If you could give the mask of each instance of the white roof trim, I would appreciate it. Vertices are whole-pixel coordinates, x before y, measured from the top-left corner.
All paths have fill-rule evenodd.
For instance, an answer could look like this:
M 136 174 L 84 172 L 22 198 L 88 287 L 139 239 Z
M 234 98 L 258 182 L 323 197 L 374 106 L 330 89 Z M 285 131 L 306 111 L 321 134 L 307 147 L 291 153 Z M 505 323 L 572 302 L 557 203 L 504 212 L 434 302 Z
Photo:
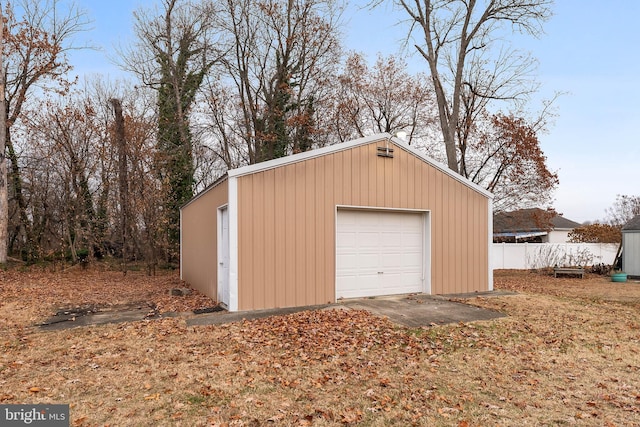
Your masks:
M 216 187 L 220 184 L 228 180 L 228 176 L 225 172 L 225 174 L 221 176 L 217 179 L 211 184 L 206 187 L 201 191 L 198 193 L 191 199 L 183 205 L 180 208 L 181 211 L 195 201 L 206 194 L 210 190 Z
M 228 171 L 228 176 L 233 177 L 242 176 L 271 169 L 285 165 L 299 162 L 355 147 L 373 142 L 385 138 L 390 139 L 390 134 L 378 134 L 341 143 L 336 144 L 321 148 L 308 151 L 279 158 L 263 162 L 234 169 Z
M 238 177 L 271 169 L 282 166 L 299 162 L 337 152 L 368 144 L 372 142 L 385 139 L 389 140 L 399 147 L 421 159 L 432 166 L 475 191 L 479 192 L 488 198 L 493 200 L 493 194 L 462 176 L 450 170 L 447 166 L 440 163 L 422 153 L 398 138 L 393 137 L 387 133 L 381 133 L 305 152 L 263 162 L 234 169 L 228 171 L 228 177 Z
M 490 192 L 450 169 L 445 165 L 428 156 L 409 145 L 400 139 L 386 134 L 393 143 L 418 157 L 435 168 L 472 189 L 484 195 L 489 199 L 493 199 L 494 195 Z

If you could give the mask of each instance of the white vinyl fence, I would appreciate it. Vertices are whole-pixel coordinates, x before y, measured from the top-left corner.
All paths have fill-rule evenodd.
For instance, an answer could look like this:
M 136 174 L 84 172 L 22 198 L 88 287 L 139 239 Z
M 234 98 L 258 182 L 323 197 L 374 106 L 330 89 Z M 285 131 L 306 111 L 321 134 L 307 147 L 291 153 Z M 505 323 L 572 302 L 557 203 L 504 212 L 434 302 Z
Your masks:
M 492 247 L 492 263 L 493 269 L 533 269 L 557 266 L 573 266 L 577 265 L 586 266 L 603 263 L 609 265 L 613 264 L 618 248 L 618 244 L 578 243 L 494 243 Z

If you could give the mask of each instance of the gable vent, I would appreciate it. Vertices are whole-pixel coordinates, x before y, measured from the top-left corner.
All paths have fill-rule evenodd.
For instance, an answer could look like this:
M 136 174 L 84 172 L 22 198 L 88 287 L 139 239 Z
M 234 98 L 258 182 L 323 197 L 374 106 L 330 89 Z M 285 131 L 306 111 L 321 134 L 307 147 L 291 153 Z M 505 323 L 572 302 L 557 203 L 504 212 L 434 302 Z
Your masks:
M 377 147 L 377 156 L 381 157 L 392 158 L 394 157 L 393 154 L 394 149 L 389 147 L 388 143 L 385 147 Z

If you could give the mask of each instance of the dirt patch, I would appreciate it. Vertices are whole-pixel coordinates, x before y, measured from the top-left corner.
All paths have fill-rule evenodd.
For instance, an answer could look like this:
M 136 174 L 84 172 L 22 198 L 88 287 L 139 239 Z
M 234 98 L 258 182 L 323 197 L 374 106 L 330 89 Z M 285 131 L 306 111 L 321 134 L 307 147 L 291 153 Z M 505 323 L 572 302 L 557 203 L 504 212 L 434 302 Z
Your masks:
M 34 331 L 28 315 L 21 321 L 11 315 L 16 308 L 34 314 L 42 311 L 38 301 L 16 295 L 1 281 L 0 332 L 0 403 L 70 403 L 73 426 L 136 425 L 140 426 L 257 425 L 484 426 L 541 425 L 634 426 L 640 417 L 640 295 L 635 284 L 613 284 L 604 278 L 574 279 L 534 275 L 527 272 L 496 273 L 496 288 L 519 290 L 520 295 L 469 298 L 466 302 L 506 313 L 510 316 L 497 320 L 423 328 L 404 328 L 360 310 L 317 310 L 217 326 L 187 327 L 183 318 L 138 321 L 50 332 Z M 62 290 L 73 281 L 51 277 L 47 281 L 56 294 L 74 296 L 74 288 Z M 92 287 L 73 280 L 74 286 Z M 173 276 L 171 286 L 181 286 Z M 167 289 L 160 279 L 157 286 Z

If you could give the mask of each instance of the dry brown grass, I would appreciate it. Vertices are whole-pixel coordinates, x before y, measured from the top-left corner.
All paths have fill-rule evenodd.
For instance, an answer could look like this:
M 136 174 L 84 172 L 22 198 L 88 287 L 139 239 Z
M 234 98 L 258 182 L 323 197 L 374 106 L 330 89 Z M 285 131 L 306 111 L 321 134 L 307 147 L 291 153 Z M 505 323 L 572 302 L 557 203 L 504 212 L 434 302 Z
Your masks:
M 362 311 L 342 310 L 315 311 L 219 326 L 187 327 L 183 317 L 44 332 L 30 327 L 60 305 L 153 300 L 181 312 L 212 303 L 201 296 L 169 297 L 166 289 L 181 285 L 174 274 L 155 278 L 96 271 L 88 273 L 0 272 L 0 333 L 3 350 L 0 360 L 0 403 L 54 402 L 71 404 L 72 426 L 314 425 L 367 425 L 484 426 L 557 425 L 640 426 L 640 283 L 615 284 L 603 278 L 562 279 L 526 272 L 496 272 L 496 288 L 517 290 L 519 295 L 472 299 L 465 302 L 506 312 L 510 316 L 497 320 L 408 330 Z

